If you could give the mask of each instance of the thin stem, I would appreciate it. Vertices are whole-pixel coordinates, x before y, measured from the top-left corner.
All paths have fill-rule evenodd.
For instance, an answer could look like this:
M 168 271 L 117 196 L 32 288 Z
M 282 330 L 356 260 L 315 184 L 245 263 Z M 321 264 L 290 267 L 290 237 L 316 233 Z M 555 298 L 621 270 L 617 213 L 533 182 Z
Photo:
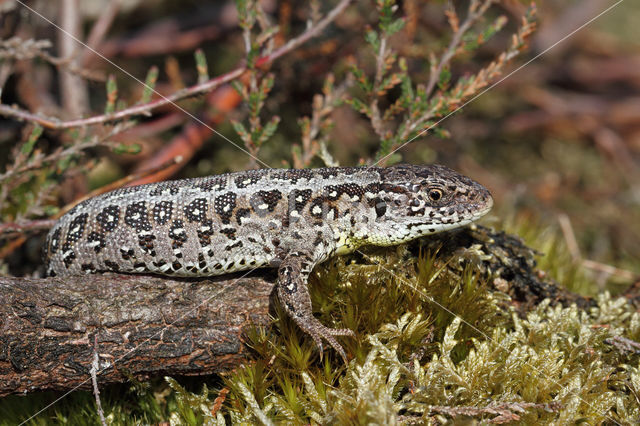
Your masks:
M 200 84 L 195 85 L 168 96 L 121 110 L 111 114 L 104 114 L 82 119 L 63 121 L 53 118 L 44 117 L 16 107 L 3 104 L 0 104 L 0 114 L 6 116 L 37 123 L 48 129 L 64 129 L 101 124 L 121 120 L 137 115 L 149 115 L 152 110 L 168 104 L 172 104 L 186 98 L 210 91 L 222 85 L 241 77 L 247 70 L 247 66 L 243 65 L 231 71 Z M 273 52 L 260 58 L 256 62 L 257 67 L 265 66 L 295 49 L 312 38 L 317 36 L 346 9 L 352 0 L 342 0 L 324 18 L 301 34 Z

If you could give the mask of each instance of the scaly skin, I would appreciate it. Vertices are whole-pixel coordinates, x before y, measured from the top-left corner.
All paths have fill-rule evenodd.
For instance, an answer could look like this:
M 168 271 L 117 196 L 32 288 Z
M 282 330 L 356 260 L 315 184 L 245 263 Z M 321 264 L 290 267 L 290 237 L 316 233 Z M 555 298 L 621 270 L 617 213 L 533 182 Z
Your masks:
M 323 338 L 346 360 L 346 354 L 333 336 L 354 334 L 350 329 L 328 329 L 313 317 L 306 281 L 314 266 L 334 255 L 350 253 L 362 245 L 388 246 L 403 243 L 422 236 L 464 226 L 486 214 L 494 204 L 491 195 L 483 186 L 443 166 L 433 165 L 422 166 L 400 165 L 386 168 L 331 168 L 296 170 L 265 169 L 124 188 L 86 200 L 61 217 L 47 237 L 45 256 L 48 274 L 62 276 L 108 271 L 194 277 L 218 275 L 261 267 L 278 267 L 277 291 L 285 310 L 304 331 L 311 335 L 322 353 Z

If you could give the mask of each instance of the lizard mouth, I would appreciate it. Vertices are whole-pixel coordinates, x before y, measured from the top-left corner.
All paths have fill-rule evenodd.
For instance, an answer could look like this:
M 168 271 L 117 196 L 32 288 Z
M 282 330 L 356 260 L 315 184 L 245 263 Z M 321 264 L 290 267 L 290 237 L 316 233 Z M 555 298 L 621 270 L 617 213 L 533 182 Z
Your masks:
M 488 192 L 487 194 L 483 204 L 482 203 L 478 205 L 479 209 L 478 210 L 474 216 L 474 219 L 477 219 L 487 214 L 492 208 L 494 204 L 494 201 L 492 197 Z

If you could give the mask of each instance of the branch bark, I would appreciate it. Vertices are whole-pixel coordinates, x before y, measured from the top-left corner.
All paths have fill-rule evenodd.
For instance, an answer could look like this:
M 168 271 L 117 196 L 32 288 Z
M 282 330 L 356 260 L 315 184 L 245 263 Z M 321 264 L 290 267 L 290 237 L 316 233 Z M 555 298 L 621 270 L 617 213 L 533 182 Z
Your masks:
M 228 370 L 244 360 L 248 349 L 242 342 L 243 328 L 252 324 L 268 324 L 268 308 L 273 282 L 260 277 L 193 280 L 179 280 L 147 276 L 105 274 L 101 275 L 46 279 L 0 278 L 0 351 L 0 396 L 14 393 L 48 389 L 91 388 L 90 372 L 95 348 L 99 354 L 100 368 L 98 379 L 100 384 L 126 381 L 130 375 L 143 380 L 154 374 L 185 375 L 203 375 Z

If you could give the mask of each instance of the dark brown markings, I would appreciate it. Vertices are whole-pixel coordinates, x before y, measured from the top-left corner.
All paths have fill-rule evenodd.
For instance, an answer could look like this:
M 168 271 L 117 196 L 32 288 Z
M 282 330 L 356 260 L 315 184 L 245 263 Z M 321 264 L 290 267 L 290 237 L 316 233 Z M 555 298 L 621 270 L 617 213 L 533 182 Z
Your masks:
M 291 170 L 283 170 L 274 172 L 271 176 L 271 180 L 279 180 L 289 182 L 294 185 L 301 179 L 309 180 L 309 179 L 313 178 L 313 172 L 308 169 L 295 169 Z
M 202 222 L 206 219 L 207 205 L 207 199 L 203 198 L 199 198 L 194 200 L 183 208 L 185 215 L 190 222 Z
M 334 201 L 339 199 L 343 194 L 347 194 L 350 199 L 356 196 L 359 198 L 364 194 L 364 188 L 358 184 L 352 183 L 344 183 L 346 184 L 334 185 L 329 185 L 325 186 L 323 190 L 323 194 L 330 200 Z
M 275 190 L 265 191 L 261 190 L 256 192 L 250 197 L 249 202 L 253 210 L 258 216 L 263 217 L 269 213 L 274 211 L 278 203 L 282 198 L 282 194 L 279 190 Z
M 183 221 L 178 219 L 171 223 L 168 235 L 172 240 L 172 246 L 174 249 L 182 246 L 184 242 L 188 239 L 186 231 Z
M 251 210 L 247 208 L 238 208 L 236 212 L 236 219 L 237 223 L 241 225 L 243 220 L 241 219 L 250 217 L 250 214 Z
M 295 190 L 291 191 L 289 198 L 289 208 L 292 208 L 300 213 L 301 213 L 308 202 L 311 198 L 312 194 L 312 189 L 305 189 L 303 190 Z
M 202 253 L 199 253 L 198 256 L 198 267 L 202 270 L 203 268 L 204 270 L 207 265 L 207 263 Z
M 172 216 L 173 202 L 171 201 L 160 201 L 154 205 L 153 212 L 153 217 L 154 221 L 158 224 L 163 225 L 170 221 Z
M 214 201 L 214 208 L 215 212 L 219 215 L 223 224 L 229 224 L 235 208 L 236 206 L 236 201 L 237 195 L 233 192 L 227 192 L 227 193 L 217 196 Z
M 126 249 L 122 248 L 120 248 L 120 253 L 123 260 L 129 260 L 133 258 L 134 256 L 134 250 L 131 248 Z
M 120 269 L 118 264 L 109 260 L 105 260 L 104 263 L 106 267 L 110 270 L 115 271 L 119 271 L 119 269 Z
M 59 227 L 57 228 L 56 228 L 51 238 L 50 247 L 50 252 L 51 254 L 55 254 L 58 250 L 60 246 L 60 240 L 61 228 Z
M 261 179 L 263 175 L 255 172 L 249 172 L 240 175 L 234 179 L 235 184 L 237 188 L 245 188 L 255 184 Z
M 88 235 L 87 240 L 90 246 L 92 246 L 95 252 L 95 253 L 99 253 L 105 246 L 106 248 L 106 241 L 103 234 L 96 232 L 92 232 Z
M 91 263 L 81 264 L 81 270 L 87 272 L 96 272 L 96 270 L 95 266 Z
M 158 268 L 162 268 L 161 267 L 167 264 L 166 263 L 164 260 L 158 260 L 160 261 L 156 261 L 152 262 L 152 265 Z
M 167 190 L 171 195 L 175 195 L 180 191 L 181 185 L 180 183 L 172 182 L 164 182 L 166 183 L 161 183 L 156 186 L 149 194 L 152 196 L 156 196 L 161 195 Z
M 235 240 L 236 238 L 236 234 L 235 236 L 236 230 L 237 229 L 231 228 L 224 228 L 219 231 L 219 232 L 226 236 L 228 239 Z
M 67 240 L 62 247 L 63 253 L 63 261 L 66 268 L 68 269 L 76 258 L 76 254 L 75 252 L 71 247 L 70 243 Z
M 286 293 L 291 294 L 297 292 L 297 283 L 293 276 L 295 272 L 291 266 L 284 266 L 279 273 L 279 282 L 278 284 Z
M 207 219 L 197 231 L 198 238 L 201 246 L 205 246 L 209 245 L 211 241 L 211 237 L 213 234 L 213 222 L 211 219 Z
M 66 238 L 66 242 L 70 244 L 74 243 L 80 239 L 84 231 L 88 216 L 88 213 L 82 213 L 74 218 L 69 224 Z
M 226 188 L 226 179 L 220 178 L 205 178 L 203 182 L 197 184 L 194 186 L 205 192 L 210 192 L 222 190 Z
M 322 232 L 317 232 L 316 237 L 313 243 L 314 247 L 316 247 L 320 246 L 323 242 L 324 241 Z
M 127 206 L 124 219 L 125 223 L 138 231 L 148 231 L 152 230 L 152 226 L 149 220 L 147 212 L 146 202 L 144 200 L 139 202 L 133 203 Z
M 225 251 L 230 251 L 235 248 L 238 248 L 243 246 L 243 244 L 241 240 L 238 240 L 238 241 L 230 245 L 225 247 Z
M 327 179 L 335 177 L 337 177 L 339 172 L 334 168 L 320 168 L 315 170 L 318 174 L 320 174 L 323 178 Z
M 138 237 L 138 243 L 143 252 L 150 255 L 155 257 L 156 253 L 154 249 L 154 244 L 153 242 L 156 238 L 156 236 L 151 234 L 139 234 Z
M 375 182 L 369 184 L 364 188 L 364 192 L 368 192 L 371 193 L 376 194 L 380 191 L 381 187 L 380 183 Z
M 423 216 L 425 213 L 425 209 L 424 207 L 420 209 L 416 211 L 415 212 L 412 208 L 408 209 L 407 214 L 409 216 Z
M 119 221 L 120 207 L 116 205 L 109 205 L 102 210 L 96 217 L 96 220 L 100 225 L 103 232 L 106 233 L 113 231 L 118 225 Z
M 178 271 L 180 268 L 181 270 L 182 264 L 178 261 L 174 261 L 171 266 L 171 267 L 174 271 Z
M 408 193 L 409 191 L 404 187 L 399 185 L 386 183 L 381 183 L 380 185 L 379 183 L 380 190 L 383 191 L 395 193 Z
M 319 219 L 323 219 L 323 212 L 325 211 L 326 201 L 324 197 L 321 196 L 314 198 L 311 202 L 309 206 L 309 214 L 314 218 Z

